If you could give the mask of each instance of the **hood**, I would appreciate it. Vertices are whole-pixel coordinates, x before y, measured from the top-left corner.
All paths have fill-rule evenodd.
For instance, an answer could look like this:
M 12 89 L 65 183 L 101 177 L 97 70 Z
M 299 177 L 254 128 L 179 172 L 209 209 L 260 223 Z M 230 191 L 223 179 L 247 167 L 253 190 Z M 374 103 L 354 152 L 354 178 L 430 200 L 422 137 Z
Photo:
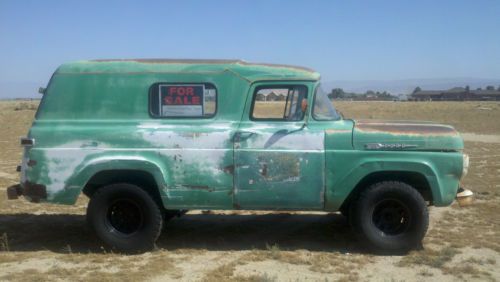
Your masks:
M 452 126 L 432 123 L 430 122 L 400 121 L 378 120 L 354 120 L 353 144 L 354 148 L 360 150 L 417 150 L 440 151 L 458 151 L 463 149 L 463 141 L 458 132 Z

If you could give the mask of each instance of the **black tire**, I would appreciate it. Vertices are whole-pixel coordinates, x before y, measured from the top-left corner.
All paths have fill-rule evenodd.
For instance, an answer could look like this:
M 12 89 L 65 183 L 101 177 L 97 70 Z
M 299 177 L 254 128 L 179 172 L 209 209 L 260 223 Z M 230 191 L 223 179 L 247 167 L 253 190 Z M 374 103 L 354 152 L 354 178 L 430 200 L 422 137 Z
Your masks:
M 405 183 L 392 181 L 387 181 L 374 184 L 367 189 L 361 192 L 359 198 L 351 204 L 350 215 L 350 222 L 353 229 L 359 239 L 370 247 L 377 251 L 392 253 L 403 253 L 421 246 L 421 242 L 427 231 L 429 222 L 429 218 L 427 204 L 418 191 L 411 186 Z
M 104 243 L 119 251 L 128 252 L 141 252 L 151 250 L 155 248 L 155 243 L 161 232 L 163 222 L 161 210 L 151 196 L 144 190 L 137 186 L 125 183 L 120 183 L 102 187 L 93 194 L 87 208 L 87 221 L 90 227 Z

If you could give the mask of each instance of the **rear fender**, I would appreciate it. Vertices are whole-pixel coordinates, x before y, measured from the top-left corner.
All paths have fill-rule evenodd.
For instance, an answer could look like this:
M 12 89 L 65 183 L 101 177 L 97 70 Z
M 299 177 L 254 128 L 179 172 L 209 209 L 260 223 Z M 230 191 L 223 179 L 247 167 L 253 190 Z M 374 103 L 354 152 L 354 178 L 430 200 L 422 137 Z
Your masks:
M 80 166 L 67 181 L 64 189 L 54 194 L 51 202 L 66 204 L 74 204 L 83 189 L 91 178 L 96 174 L 102 171 L 111 170 L 135 170 L 145 172 L 152 175 L 156 183 L 163 202 L 166 198 L 166 189 L 164 177 L 164 173 L 159 165 L 154 161 L 138 156 L 114 156 L 112 157 L 99 157 L 91 160 Z

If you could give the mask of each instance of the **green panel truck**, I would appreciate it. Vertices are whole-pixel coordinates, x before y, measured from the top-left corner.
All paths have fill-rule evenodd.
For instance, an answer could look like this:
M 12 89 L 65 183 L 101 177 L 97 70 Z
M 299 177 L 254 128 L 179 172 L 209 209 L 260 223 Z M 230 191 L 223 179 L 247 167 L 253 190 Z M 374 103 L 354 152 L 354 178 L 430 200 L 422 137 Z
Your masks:
M 46 88 L 42 89 L 43 97 L 27 137 L 21 138 L 24 154 L 20 167 L 20 184 L 8 188 L 8 197 L 14 199 L 21 195 L 33 202 L 47 202 L 61 204 L 74 204 L 81 192 L 90 198 L 87 210 L 87 221 L 94 232 L 109 246 L 120 251 L 145 251 L 153 248 L 165 221 L 184 210 L 272 210 L 340 212 L 347 217 L 355 233 L 362 241 L 377 250 L 393 252 L 407 251 L 420 245 L 428 227 L 428 206 L 448 206 L 459 196 L 468 201 L 473 194 L 460 188 L 460 181 L 468 170 L 468 157 L 463 152 L 463 140 L 453 127 L 429 122 L 343 119 L 320 86 L 320 75 L 313 70 L 295 66 L 249 63 L 241 60 L 195 60 L 131 59 L 81 61 L 64 64 L 56 70 Z

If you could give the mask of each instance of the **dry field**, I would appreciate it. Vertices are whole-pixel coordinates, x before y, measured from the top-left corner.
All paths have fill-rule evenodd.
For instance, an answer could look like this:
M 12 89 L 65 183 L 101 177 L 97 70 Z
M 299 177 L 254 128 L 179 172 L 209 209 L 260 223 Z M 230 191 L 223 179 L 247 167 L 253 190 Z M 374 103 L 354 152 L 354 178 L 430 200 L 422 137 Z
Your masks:
M 87 201 L 83 195 L 75 206 L 61 206 L 29 203 L 23 200 L 7 201 L 4 189 L 19 180 L 15 168 L 21 156 L 18 137 L 26 134 L 34 114 L 35 102 L 2 101 L 0 105 L 0 280 L 40 281 L 69 280 L 127 281 L 146 280 L 160 281 L 177 279 L 188 281 L 296 281 L 309 280 L 380 281 L 401 280 L 422 281 L 430 279 L 444 281 L 467 280 L 494 281 L 500 279 L 500 103 L 452 103 L 339 102 L 337 106 L 346 117 L 360 118 L 413 119 L 428 120 L 452 124 L 462 132 L 466 141 L 466 151 L 471 157 L 471 168 L 463 186 L 476 191 L 476 204 L 467 208 L 459 208 L 456 204 L 446 208 L 431 208 L 431 225 L 422 250 L 412 252 L 405 256 L 377 256 L 369 253 L 355 240 L 345 219 L 340 214 L 314 213 L 221 212 L 200 213 L 193 212 L 169 222 L 158 243 L 159 250 L 141 255 L 124 255 L 106 251 L 99 242 L 85 227 L 84 213 Z

